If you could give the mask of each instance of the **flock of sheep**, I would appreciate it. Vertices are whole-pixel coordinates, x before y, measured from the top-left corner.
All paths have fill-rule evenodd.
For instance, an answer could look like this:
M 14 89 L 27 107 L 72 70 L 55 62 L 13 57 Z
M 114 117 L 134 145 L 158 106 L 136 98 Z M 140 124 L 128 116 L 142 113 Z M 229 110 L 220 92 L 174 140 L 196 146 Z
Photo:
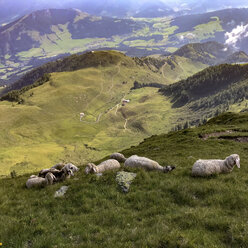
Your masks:
M 86 174 L 92 173 L 99 174 L 109 170 L 119 169 L 121 167 L 120 163 L 124 163 L 124 167 L 143 168 L 147 170 L 156 170 L 162 172 L 167 173 L 175 169 L 175 166 L 160 166 L 157 162 L 147 158 L 134 155 L 126 159 L 123 154 L 119 153 L 113 153 L 108 160 L 104 161 L 98 165 L 91 163 L 87 164 L 85 170 Z M 59 182 L 63 181 L 68 178 L 75 175 L 73 174 L 79 170 L 75 165 L 69 163 L 67 164 L 57 164 L 49 169 L 41 170 L 38 176 L 33 175 L 27 180 L 26 185 L 27 188 L 39 187 L 43 187 Z M 192 175 L 201 177 L 213 175 L 214 174 L 227 173 L 232 171 L 235 165 L 240 169 L 240 158 L 238 154 L 234 154 L 229 156 L 224 160 L 197 160 L 194 164 L 192 170 Z

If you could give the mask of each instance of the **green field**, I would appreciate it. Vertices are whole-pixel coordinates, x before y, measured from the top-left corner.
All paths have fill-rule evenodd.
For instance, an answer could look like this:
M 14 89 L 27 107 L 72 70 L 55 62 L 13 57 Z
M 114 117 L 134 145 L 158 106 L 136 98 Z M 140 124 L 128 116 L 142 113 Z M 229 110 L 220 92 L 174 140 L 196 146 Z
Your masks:
M 74 179 L 39 190 L 27 190 L 24 186 L 25 182 L 29 175 L 0 180 L 1 207 L 0 224 L 0 239 L 5 247 L 88 247 L 179 247 L 188 248 L 211 247 L 247 247 L 248 243 L 247 232 L 248 228 L 247 209 L 248 200 L 247 195 L 247 143 L 243 143 L 215 138 L 201 139 L 200 135 L 229 130 L 236 130 L 236 136 L 247 136 L 248 129 L 247 124 L 248 114 L 232 114 L 228 113 L 212 120 L 206 125 L 200 127 L 149 138 L 136 147 L 123 151 L 127 157 L 134 154 L 150 157 L 163 165 L 171 164 L 176 165 L 176 169 L 168 174 L 123 168 L 126 171 L 136 172 L 137 176 L 131 185 L 130 192 L 126 194 L 120 192 L 115 181 L 116 172 L 110 172 L 105 174 L 100 178 L 94 175 L 85 176 L 83 165 Z M 235 167 L 232 173 L 215 176 L 208 178 L 193 178 L 190 174 L 193 163 L 200 158 L 218 158 L 222 159 L 233 153 L 239 153 L 241 160 L 241 169 Z M 68 185 L 69 189 L 64 199 L 54 199 L 53 194 L 63 185 Z
M 4 101 L 0 101 L 0 143 L 1 147 L 0 156 L 0 175 L 8 175 L 13 171 L 20 174 L 48 167 L 60 161 L 71 162 L 81 165 L 91 161 L 97 160 L 111 153 L 136 145 L 143 139 L 152 135 L 166 133 L 179 124 L 183 126 L 185 122 L 198 121 L 213 115 L 217 110 L 217 106 L 210 109 L 200 109 L 194 112 L 189 104 L 179 108 L 172 108 L 171 100 L 158 92 L 158 88 L 147 87 L 131 90 L 135 81 L 141 84 L 157 83 L 166 85 L 185 78 L 206 67 L 206 65 L 182 57 L 174 56 L 164 61 L 162 60 L 160 69 L 155 68 L 157 61 L 150 57 L 145 65 L 141 60 L 133 59 L 115 51 L 109 51 L 108 57 L 104 52 L 96 52 L 87 55 L 87 63 L 94 65 L 102 61 L 102 66 L 92 67 L 70 72 L 62 72 L 52 73 L 49 81 L 38 87 L 30 89 L 19 96 L 22 103 Z M 246 108 L 246 100 L 234 105 L 230 104 L 230 110 L 239 111 Z M 86 113 L 81 122 L 80 118 L 80 112 Z M 123 99 L 129 99 L 130 103 L 122 104 Z
M 175 124 L 179 116 L 183 115 L 180 110 L 176 113 L 171 109 L 171 104 L 166 98 L 159 94 L 157 88 L 144 88 L 132 91 L 130 90 L 135 80 L 144 83 L 156 82 L 164 83 L 163 77 L 145 68 L 138 67 L 132 59 L 122 55 L 122 61 L 117 65 L 106 67 L 91 68 L 70 72 L 53 73 L 49 82 L 25 92 L 22 96 L 24 104 L 11 103 L 4 101 L 0 103 L 0 116 L 1 128 L 0 143 L 2 148 L 0 152 L 0 175 L 7 175 L 14 170 L 19 174 L 47 167 L 59 161 L 69 161 L 80 164 L 99 159 L 112 152 L 120 150 L 139 143 L 142 139 L 151 135 L 168 132 Z M 122 99 L 129 99 L 131 102 L 122 107 Z M 79 113 L 85 112 L 85 116 L 80 123 Z

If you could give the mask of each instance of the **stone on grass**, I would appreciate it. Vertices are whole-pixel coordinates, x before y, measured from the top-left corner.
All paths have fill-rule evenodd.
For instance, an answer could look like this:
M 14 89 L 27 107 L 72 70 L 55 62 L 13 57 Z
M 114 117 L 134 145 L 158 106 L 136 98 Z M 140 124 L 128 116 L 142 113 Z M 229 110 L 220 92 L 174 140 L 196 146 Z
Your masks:
M 119 172 L 117 172 L 116 179 L 117 183 L 119 186 L 122 192 L 127 193 L 128 193 L 130 186 L 132 182 L 135 178 L 137 174 L 135 173 L 133 173 L 121 171 Z
M 70 186 L 62 186 L 60 189 L 55 192 L 54 196 L 55 198 L 62 197 L 64 196 L 67 191 L 69 187 Z

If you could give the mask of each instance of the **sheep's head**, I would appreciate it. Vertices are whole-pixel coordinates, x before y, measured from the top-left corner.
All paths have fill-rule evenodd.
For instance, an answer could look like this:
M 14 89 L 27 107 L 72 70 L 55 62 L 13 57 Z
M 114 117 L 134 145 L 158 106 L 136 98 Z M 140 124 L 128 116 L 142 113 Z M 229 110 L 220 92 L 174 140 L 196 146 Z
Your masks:
M 177 167 L 173 166 L 172 166 L 168 165 L 170 166 L 166 166 L 163 168 L 163 172 L 166 173 L 167 173 L 175 169 Z
M 66 167 L 67 169 L 73 171 L 71 172 L 76 172 L 80 169 L 71 163 L 69 163 L 65 165 L 64 168 Z
M 86 165 L 85 172 L 87 174 L 94 172 L 95 174 L 96 170 L 96 167 L 95 169 L 96 165 L 92 163 L 89 163 Z
M 238 154 L 233 154 L 229 156 L 228 156 L 225 160 L 228 166 L 234 167 L 236 164 L 239 169 L 240 167 L 240 158 Z

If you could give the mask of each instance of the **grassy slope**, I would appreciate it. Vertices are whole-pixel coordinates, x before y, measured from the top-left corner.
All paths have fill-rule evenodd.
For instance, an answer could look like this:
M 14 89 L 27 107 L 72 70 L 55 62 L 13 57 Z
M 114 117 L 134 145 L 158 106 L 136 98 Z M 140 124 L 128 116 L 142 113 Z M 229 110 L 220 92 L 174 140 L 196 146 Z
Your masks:
M 87 161 L 99 159 L 109 153 L 118 150 L 137 144 L 140 140 L 153 134 L 163 133 L 169 131 L 180 114 L 180 110 L 176 113 L 172 111 L 170 102 L 156 91 L 155 87 L 129 91 L 135 80 L 146 83 L 155 82 L 164 83 L 163 77 L 152 72 L 144 67 L 138 67 L 131 58 L 123 56 L 120 64 L 105 67 L 91 68 L 71 72 L 53 73 L 50 81 L 43 85 L 25 92 L 22 97 L 26 104 L 13 104 L 6 102 L 0 102 L 0 116 L 1 128 L 0 143 L 2 148 L 0 152 L 0 175 L 7 175 L 14 169 L 18 174 L 43 168 L 62 160 L 81 164 Z M 131 99 L 130 103 L 125 106 L 121 106 L 122 98 Z M 86 114 L 81 123 L 79 120 L 79 115 L 82 111 Z M 128 84 L 122 84 L 124 80 Z
M 119 192 L 115 180 L 115 172 L 110 172 L 99 178 L 93 175 L 85 176 L 82 167 L 75 179 L 66 181 L 63 185 L 69 185 L 70 187 L 64 199 L 54 199 L 53 194 L 62 184 L 57 184 L 41 190 L 28 190 L 23 187 L 28 176 L 23 176 L 12 179 L 0 179 L 0 192 L 1 196 L 0 205 L 1 210 L 0 221 L 0 240 L 7 247 L 196 247 L 246 247 L 248 243 L 247 233 L 248 227 L 247 214 L 247 176 L 248 170 L 246 166 L 248 161 L 247 152 L 247 144 L 211 138 L 207 140 L 200 139 L 198 135 L 202 134 L 235 129 L 240 136 L 248 133 L 248 114 L 232 114 L 228 113 L 210 121 L 207 125 L 201 127 L 149 138 L 136 147 L 124 151 L 125 156 L 136 154 L 149 157 L 158 161 L 163 165 L 174 164 L 178 167 L 170 174 L 164 174 L 139 170 L 132 170 L 138 173 L 129 193 L 125 194 Z M 193 163 L 199 158 L 224 158 L 233 153 L 238 153 L 241 158 L 241 169 L 234 168 L 233 173 L 207 178 L 191 178 L 190 173 Z
M 190 76 L 208 67 L 208 65 L 183 57 L 177 56 L 172 56 L 168 57 L 168 62 L 165 62 L 164 66 L 160 69 L 164 77 L 168 83 L 172 83 L 185 79 Z

